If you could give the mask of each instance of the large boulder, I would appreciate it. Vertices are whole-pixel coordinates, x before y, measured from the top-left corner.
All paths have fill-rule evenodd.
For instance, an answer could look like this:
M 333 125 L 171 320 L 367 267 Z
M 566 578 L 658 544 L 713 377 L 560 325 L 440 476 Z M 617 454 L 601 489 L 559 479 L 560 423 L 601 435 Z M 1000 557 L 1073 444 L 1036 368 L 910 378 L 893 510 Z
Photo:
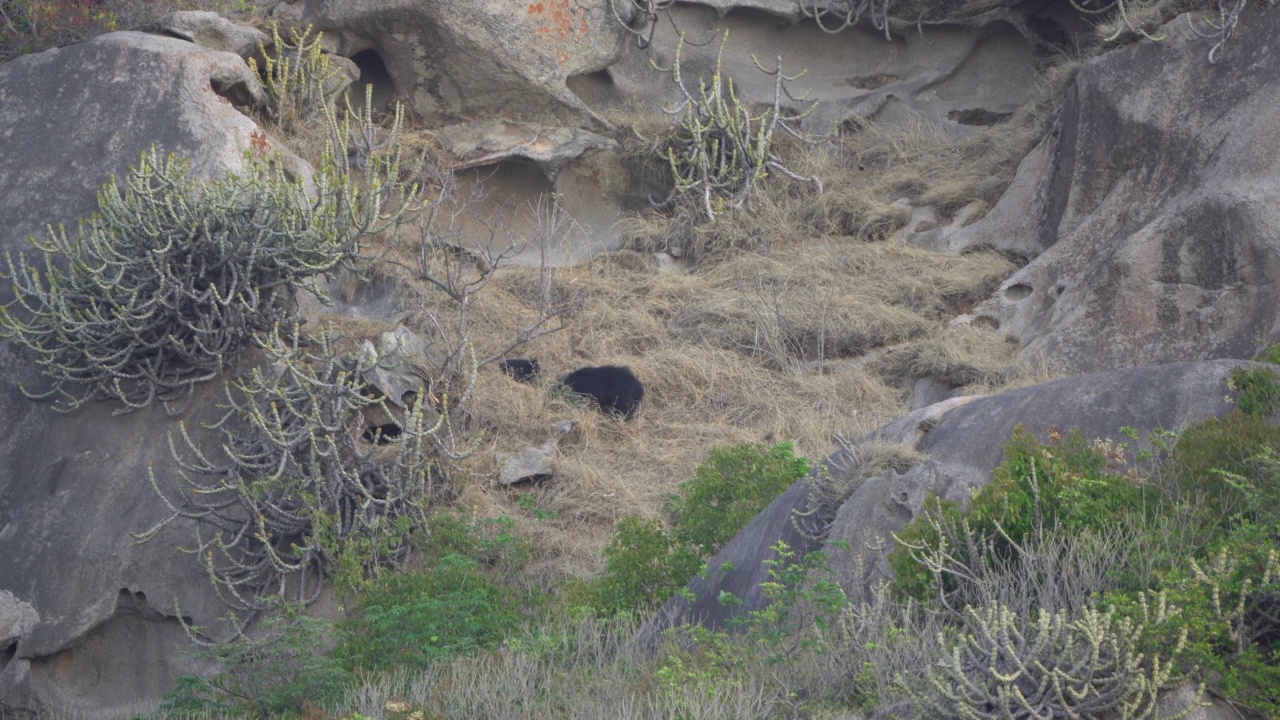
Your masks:
M 768 604 L 760 585 L 767 580 L 773 547 L 781 540 L 800 555 L 823 547 L 821 538 L 848 543 L 851 549 L 825 548 L 844 590 L 854 602 L 870 598 L 870 588 L 887 575 L 887 554 L 894 544 L 891 535 L 919 515 L 931 494 L 962 503 L 991 479 L 993 469 L 1003 460 L 1003 447 L 1019 424 L 1043 438 L 1051 427 L 1081 430 L 1087 438 L 1123 439 L 1121 428 L 1135 428 L 1143 439 L 1157 429 L 1179 430 L 1200 420 L 1223 415 L 1233 407 L 1226 381 L 1233 369 L 1254 363 L 1221 360 L 1138 367 L 1070 378 L 987 397 L 958 397 L 911 413 L 852 443 L 853 453 L 874 444 L 907 446 L 928 458 L 905 472 L 890 470 L 866 479 L 834 512 L 814 512 L 809 479 L 802 480 L 777 499 L 708 562 L 708 578 L 691 581 L 692 598 L 674 597 L 642 631 L 641 639 L 651 642 L 662 628 L 685 622 L 699 622 L 716 627 Z M 831 475 L 847 472 L 859 462 L 846 450 L 827 457 L 811 476 L 824 471 Z M 725 591 L 737 596 L 742 604 L 726 605 L 719 601 Z
M 7 429 L 0 444 L 0 713 L 14 708 L 98 717 L 129 716 L 154 706 L 176 677 L 194 669 L 182 648 L 190 644 L 177 615 L 217 636 L 224 611 L 197 559 L 178 550 L 195 542 L 191 526 L 176 521 L 147 544 L 137 545 L 129 533 L 145 531 L 170 513 L 148 481 L 149 467 L 162 484 L 179 473 L 165 437 L 177 424 L 159 405 L 118 417 L 109 403 L 91 404 L 67 415 L 25 397 L 17 384 L 39 382 L 33 362 L 7 343 L 0 346 L 0 415 Z M 151 146 L 189 158 L 196 178 L 216 178 L 243 167 L 245 151 L 272 147 L 262 131 L 227 99 L 252 96 L 257 83 L 238 55 L 208 50 L 178 39 L 126 32 L 9 61 L 0 68 L 0 251 L 32 253 L 28 234 L 42 232 L 47 223 L 73 223 L 96 208 L 96 193 L 111 175 L 121 176 Z M 214 419 L 221 388 L 210 382 L 185 403 L 188 428 Z
M 398 97 L 430 125 L 499 117 L 514 120 L 547 123 L 591 124 L 599 120 L 566 86 L 567 78 L 603 69 L 616 58 L 626 33 L 607 0 L 582 3 L 554 0 L 514 4 L 495 0 L 476 0 L 472 2 L 420 2 L 416 0 L 306 0 L 300 20 L 323 32 L 327 48 L 387 77 Z M 620 8 L 629 8 L 631 3 L 617 3 Z
M 1242 15 L 1235 33 L 1210 65 L 1206 57 L 1212 42 L 1191 31 L 1186 17 L 1178 17 L 1161 31 L 1169 36 L 1162 42 L 1142 42 L 1101 55 L 1082 69 L 1068 95 L 1055 131 L 1024 161 L 1010 190 L 985 219 L 949 237 L 948 246 L 954 252 L 989 246 L 1030 262 L 975 311 L 978 323 L 1019 337 L 1027 357 L 1043 355 L 1054 369 L 1065 372 L 1087 372 L 1136 364 L 1223 357 L 1252 357 L 1262 341 L 1280 340 L 1280 306 L 1275 302 L 1274 283 L 1280 272 L 1280 138 L 1271 119 L 1280 116 L 1280 12 L 1252 7 Z
M 570 78 L 569 86 L 590 105 L 611 118 L 639 102 L 657 113 L 663 105 L 683 101 L 669 75 L 654 71 L 653 62 L 666 69 L 673 63 L 681 32 L 687 40 L 681 52 L 681 68 L 689 91 L 698 92 L 698 77 L 708 81 L 715 70 L 722 36 L 729 33 L 720 59 L 722 73 L 733 80 L 737 96 L 749 106 L 774 103 L 776 78 L 759 70 L 756 61 L 772 71 L 779 57 L 786 75 L 804 74 L 786 85 L 795 99 L 782 98 L 783 107 L 805 112 L 814 100 L 819 103 L 802 123 L 808 131 L 821 135 L 853 116 L 909 123 L 921 118 L 957 135 L 967 135 L 1008 116 L 1026 100 L 1035 80 L 1035 43 L 1013 22 L 968 23 L 963 20 L 887 35 L 865 22 L 836 33 L 825 32 L 811 20 L 791 21 L 776 15 L 746 9 L 756 4 L 734 2 L 731 13 L 717 3 L 677 4 L 670 9 L 670 23 L 664 18 L 655 26 L 651 44 L 643 50 L 631 41 L 623 58 L 602 72 Z M 795 11 L 797 4 L 773 2 L 771 12 Z

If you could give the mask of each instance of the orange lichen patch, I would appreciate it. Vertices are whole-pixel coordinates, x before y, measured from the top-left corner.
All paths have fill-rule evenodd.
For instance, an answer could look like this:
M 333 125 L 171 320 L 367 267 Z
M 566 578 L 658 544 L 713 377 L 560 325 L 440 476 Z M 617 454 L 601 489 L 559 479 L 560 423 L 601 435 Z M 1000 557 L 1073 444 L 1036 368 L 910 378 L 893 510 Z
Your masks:
M 570 0 L 547 0 L 549 1 L 529 4 L 530 15 L 546 15 L 536 30 L 538 37 L 566 42 L 587 34 L 588 30 L 585 8 L 571 6 Z

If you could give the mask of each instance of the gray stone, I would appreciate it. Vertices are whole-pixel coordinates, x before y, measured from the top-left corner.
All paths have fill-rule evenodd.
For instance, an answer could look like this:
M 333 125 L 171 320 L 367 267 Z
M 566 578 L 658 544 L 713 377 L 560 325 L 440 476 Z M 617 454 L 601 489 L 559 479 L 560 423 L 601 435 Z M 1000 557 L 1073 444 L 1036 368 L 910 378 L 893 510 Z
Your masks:
M 197 559 L 177 551 L 195 541 L 192 526 L 175 521 L 149 543 L 138 545 L 129 533 L 145 531 L 169 514 L 148 481 L 149 467 L 162 485 L 179 475 L 165 437 L 177 424 L 159 405 L 117 417 L 110 403 L 94 403 L 67 415 L 23 396 L 17 383 L 39 388 L 40 379 L 31 361 L 6 343 L 0 349 L 0 416 L 9 430 L 0 441 L 0 590 L 31 606 L 36 615 L 23 614 L 15 647 L 0 673 L 0 711 L 15 708 L 104 717 L 129 717 L 156 705 L 177 676 L 194 670 L 193 661 L 179 650 L 189 644 L 177 614 L 219 636 L 225 611 Z M 0 239 L 0 251 L 32 253 L 28 234 L 41 232 L 47 223 L 71 225 L 95 209 L 97 192 L 111 175 L 121 176 L 150 146 L 190 158 L 195 179 L 218 178 L 242 168 L 247 149 L 274 147 L 258 127 L 223 96 L 231 89 L 257 83 L 238 55 L 210 50 L 177 39 L 126 31 L 0 64 Z M 209 382 L 183 404 L 188 429 L 218 419 L 222 388 Z
M 328 49 L 349 58 L 368 49 L 377 53 L 401 99 L 428 123 L 437 125 L 469 119 L 503 118 L 544 123 L 599 123 L 597 116 L 566 85 L 568 78 L 601 70 L 616 60 L 626 31 L 617 21 L 608 2 L 571 3 L 559 0 L 514 4 L 500 0 L 477 0 L 473 2 L 420 2 L 416 0 L 306 0 L 302 20 L 324 32 Z
M 556 452 L 557 443 L 550 442 L 539 447 L 530 447 L 509 456 L 505 460 L 499 473 L 498 481 L 500 485 L 507 486 L 519 483 L 532 482 L 546 479 L 552 476 L 554 471 L 551 461 Z
M 169 35 L 214 50 L 233 53 L 246 59 L 258 53 L 261 47 L 270 44 L 268 36 L 262 31 L 251 26 L 234 22 L 214 12 L 204 11 L 173 11 L 163 16 L 155 23 L 143 29 L 147 32 Z
M 1239 720 L 1243 716 L 1227 702 L 1202 692 L 1197 683 L 1188 682 L 1162 693 L 1158 702 L 1155 718 L 1179 717 L 1185 720 Z M 1178 714 L 1188 710 L 1187 715 Z
M 528 447 L 505 458 L 497 480 L 501 486 L 508 486 L 519 483 L 541 481 L 554 476 L 553 460 L 558 451 L 558 447 L 561 440 L 576 430 L 579 424 L 578 419 L 568 419 L 551 423 L 552 439 L 539 447 Z
M 0 590 L 0 652 L 12 647 L 29 629 L 39 622 L 39 615 L 31 605 L 20 600 L 10 592 L 6 590 Z
M 9 251 L 25 249 L 28 234 L 43 232 L 47 224 L 74 224 L 97 208 L 97 193 L 112 174 L 121 178 L 150 146 L 189 158 L 194 179 L 214 179 L 243 168 L 246 150 L 281 151 L 296 173 L 310 174 L 288 149 L 275 145 L 252 120 L 237 110 L 226 97 L 252 96 L 262 91 L 243 59 L 233 54 L 204 49 L 184 41 L 134 32 L 103 35 L 90 41 L 19 58 L 0 65 L 0 188 L 0 246 Z
M 363 366 L 375 365 L 368 373 L 369 381 L 385 394 L 389 401 L 401 407 L 405 406 L 405 398 L 410 393 L 416 393 L 430 386 L 430 369 L 422 363 L 432 363 L 437 370 L 443 365 L 443 357 L 435 346 L 403 326 L 397 326 L 394 330 L 381 334 L 376 347 L 369 341 L 365 341 L 365 351 L 369 356 L 367 364 L 362 356 Z
M 522 240 L 505 262 L 528 265 L 560 265 L 580 263 L 595 256 L 617 250 L 623 241 L 616 227 L 624 212 L 624 192 L 628 181 L 617 142 L 582 129 L 498 120 L 455 125 L 440 129 L 441 143 L 449 153 L 451 165 L 460 178 L 458 200 L 468 204 L 456 241 L 467 249 L 482 249 L 492 253 L 503 252 L 514 237 Z M 492 233 L 492 223 L 471 222 L 471 216 L 506 218 L 504 232 Z M 550 211 L 551 198 L 555 198 L 557 217 Z
M 1070 378 L 987 397 L 958 397 L 909 413 L 855 442 L 910 446 L 929 458 L 901 475 L 891 470 L 863 482 L 839 509 L 825 534 L 829 540 L 847 542 L 852 549 L 824 548 L 846 593 L 856 602 L 870 597 L 870 588 L 887 575 L 887 555 L 892 546 L 892 535 L 919 514 L 930 494 L 965 503 L 973 490 L 989 482 L 994 468 L 1002 461 L 1003 447 L 1019 424 L 1043 438 L 1051 427 L 1081 430 L 1087 438 L 1122 438 L 1121 427 L 1133 427 L 1144 437 L 1156 429 L 1178 430 L 1203 419 L 1223 415 L 1233 407 L 1225 380 L 1234 368 L 1254 363 L 1222 360 L 1207 362 L 1138 367 Z M 765 605 L 759 584 L 767 579 L 772 546 L 783 540 L 799 555 L 821 547 L 817 532 L 800 532 L 793 512 L 809 507 L 808 483 L 803 479 L 772 503 L 708 562 L 709 576 L 689 583 L 694 599 L 672 598 L 638 635 L 642 643 L 652 644 L 662 629 L 683 622 L 701 622 L 714 628 Z M 836 471 L 851 460 L 843 450 L 822 461 L 829 471 Z M 743 600 L 740 605 L 726 606 L 718 601 L 724 591 Z
M 1261 343 L 1280 341 L 1280 306 L 1274 300 L 1274 282 L 1280 271 L 1280 138 L 1263 118 L 1280 116 L 1280 12 L 1257 12 L 1240 25 L 1213 65 L 1205 61 L 1210 42 L 1189 31 L 1185 17 L 1165 25 L 1166 41 L 1134 44 L 1099 56 L 1081 70 L 1064 106 L 1058 128 L 1023 163 L 1010 190 L 988 217 L 952 238 L 952 250 L 986 245 L 1031 261 L 973 313 L 985 323 L 1021 339 L 1025 358 L 1042 355 L 1057 372 L 1087 372 L 1145 363 L 1225 357 L 1252 357 Z

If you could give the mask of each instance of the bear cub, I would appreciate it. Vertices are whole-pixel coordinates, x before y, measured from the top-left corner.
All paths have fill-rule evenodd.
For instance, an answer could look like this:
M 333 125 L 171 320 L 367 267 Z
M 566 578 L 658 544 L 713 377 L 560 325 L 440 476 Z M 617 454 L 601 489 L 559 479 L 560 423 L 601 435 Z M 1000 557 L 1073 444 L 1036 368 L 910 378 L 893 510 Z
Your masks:
M 530 383 L 535 381 L 540 369 L 537 359 L 509 359 L 501 361 L 500 368 L 503 372 L 517 381 Z

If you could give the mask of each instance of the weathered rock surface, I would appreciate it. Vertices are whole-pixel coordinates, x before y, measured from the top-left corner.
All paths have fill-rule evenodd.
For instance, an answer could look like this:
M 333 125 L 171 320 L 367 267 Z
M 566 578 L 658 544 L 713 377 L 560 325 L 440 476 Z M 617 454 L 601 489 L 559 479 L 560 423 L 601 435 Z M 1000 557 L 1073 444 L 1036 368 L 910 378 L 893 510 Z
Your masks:
M 157 702 L 178 675 L 192 671 L 191 660 L 179 651 L 189 643 L 174 614 L 180 614 L 215 633 L 224 611 L 198 562 L 177 550 L 194 542 L 191 527 L 176 522 L 149 543 L 137 545 L 128 533 L 146 530 L 169 514 L 148 481 L 149 466 L 162 484 L 178 474 L 164 435 L 177 427 L 160 406 L 114 418 L 110 404 L 94 404 L 67 415 L 23 396 L 16 383 L 39 383 L 31 362 L 6 344 L 0 348 L 0 415 L 7 429 L 0 448 L 0 592 L 35 613 L 19 612 L 17 643 L 0 652 L 0 708 L 38 709 L 103 717 L 128 716 Z M 211 179 L 241 168 L 245 150 L 271 147 L 263 133 L 224 96 L 256 84 L 242 58 L 172 38 L 127 32 L 16 59 L 0 67 L 0 251 L 31 253 L 27 234 L 41 232 L 47 223 L 71 223 L 96 209 L 96 194 L 110 175 L 121 175 L 151 146 L 191 158 L 194 176 Z M 212 383 L 196 391 L 184 417 L 190 428 L 211 419 L 222 389 Z
M 683 73 L 690 91 L 698 92 L 697 77 L 712 77 L 722 34 L 729 32 L 722 59 L 722 72 L 733 79 L 737 95 L 748 104 L 773 104 L 776 79 L 758 70 L 752 55 L 771 70 L 779 56 L 788 76 L 804 71 L 804 76 L 787 84 L 797 101 L 783 100 L 783 106 L 805 111 L 813 100 L 820 104 L 803 122 L 805 128 L 820 135 L 852 116 L 908 121 L 922 118 L 958 135 L 969 134 L 1008 115 L 1026 99 L 1035 79 L 1034 43 L 1012 24 L 1003 21 L 970 28 L 961 23 L 931 26 L 923 33 L 894 33 L 891 41 L 865 23 L 833 35 L 808 20 L 792 24 L 787 18 L 746 9 L 756 4 L 734 3 L 732 12 L 714 2 L 673 6 L 670 17 L 688 39 L 681 53 Z M 663 67 L 671 67 L 679 39 L 673 24 L 664 18 L 657 25 L 650 48 L 642 51 L 631 41 L 622 60 L 601 72 L 570 78 L 569 85 L 585 102 L 610 117 L 639 101 L 657 113 L 664 103 L 682 100 L 668 75 L 653 71 L 651 59 Z M 795 11 L 796 4 L 774 2 L 770 12 Z
M 576 264 L 600 254 L 616 250 L 623 244 L 615 225 L 622 216 L 628 180 L 616 141 L 582 129 L 497 120 L 448 126 L 440 130 L 440 139 L 460 179 L 461 200 L 471 204 L 462 222 L 477 216 L 483 218 L 506 217 L 510 234 L 523 240 L 508 261 L 530 266 L 546 262 L 552 265 Z M 501 252 L 508 241 L 508 232 L 491 235 L 488 226 L 467 228 L 466 238 L 473 239 L 487 251 Z M 563 221 L 553 223 L 546 198 L 555 196 Z M 473 180 L 482 184 L 485 192 L 472 194 Z
M 990 481 L 992 470 L 1002 461 L 1003 447 L 1019 424 L 1043 438 L 1048 428 L 1081 429 L 1087 438 L 1121 438 L 1121 427 L 1135 427 L 1143 437 L 1155 429 L 1179 429 L 1204 419 L 1225 414 L 1232 406 L 1225 380 L 1234 368 L 1253 363 L 1221 360 L 1205 362 L 1144 366 L 1076 377 L 981 398 L 959 397 L 911 413 L 858 440 L 858 444 L 874 442 L 910 446 L 929 458 L 902 475 L 891 470 L 865 481 L 835 513 L 829 529 L 828 539 L 847 542 L 853 549 L 824 548 L 844 590 L 855 602 L 868 597 L 869 588 L 887 572 L 886 560 L 893 534 L 920 513 L 930 493 L 955 501 L 967 501 L 971 491 Z M 821 545 L 796 527 L 792 511 L 807 509 L 809 488 L 802 480 L 777 499 L 709 561 L 710 577 L 689 583 L 695 599 L 673 598 L 641 635 L 676 623 L 697 620 L 714 627 L 765 605 L 759 584 L 769 579 L 764 561 L 773 557 L 771 549 L 781 539 L 800 555 Z M 836 453 L 822 462 L 832 473 L 850 462 L 846 453 Z M 731 592 L 744 602 L 728 607 L 717 602 L 722 592 Z M 717 570 L 729 562 L 731 571 Z
M 29 234 L 42 232 L 47 224 L 74 223 L 97 208 L 96 194 L 112 174 L 121 178 L 150 146 L 192 159 L 191 175 L 208 180 L 243 168 L 244 153 L 251 148 L 293 154 L 274 145 L 250 119 L 236 109 L 228 98 L 255 97 L 262 91 L 243 59 L 233 54 L 208 50 L 181 40 L 133 32 L 119 32 L 67 47 L 25 56 L 0 65 L 0 188 L 0 246 L 9 251 L 23 249 Z
M 166 14 L 155 23 L 144 29 L 148 32 L 168 35 L 214 50 L 232 53 L 247 58 L 258 53 L 261 47 L 271 43 L 265 32 L 251 26 L 233 22 L 215 12 L 203 11 L 175 11 Z
M 1212 66 L 1205 58 L 1211 43 L 1189 32 L 1185 16 L 1164 27 L 1169 39 L 1159 43 L 1142 42 L 1102 55 L 1082 69 L 1064 107 L 1057 130 L 1024 161 L 1010 190 L 985 219 L 949 237 L 951 250 L 990 246 L 1031 261 L 973 314 L 1023 341 L 1025 355 L 1043 355 L 1060 372 L 1086 372 L 1136 364 L 1221 357 L 1252 357 L 1260 341 L 1280 340 L 1280 305 L 1274 302 L 1280 254 L 1280 140 L 1268 118 L 1280 116 L 1280 14 L 1259 10 L 1242 17 L 1236 33 Z
M 301 19 L 324 32 L 328 48 L 348 58 L 372 50 L 387 73 L 397 95 L 431 125 L 498 117 L 522 121 L 581 124 L 596 122 L 595 114 L 567 89 L 566 80 L 571 76 L 600 70 L 615 60 L 625 34 L 608 2 L 572 3 L 560 0 L 514 4 L 497 0 L 452 3 L 409 0 L 307 0 Z
M 32 627 L 39 621 L 39 616 L 31 604 L 18 600 L 11 592 L 0 590 L 0 652 L 9 649 Z

